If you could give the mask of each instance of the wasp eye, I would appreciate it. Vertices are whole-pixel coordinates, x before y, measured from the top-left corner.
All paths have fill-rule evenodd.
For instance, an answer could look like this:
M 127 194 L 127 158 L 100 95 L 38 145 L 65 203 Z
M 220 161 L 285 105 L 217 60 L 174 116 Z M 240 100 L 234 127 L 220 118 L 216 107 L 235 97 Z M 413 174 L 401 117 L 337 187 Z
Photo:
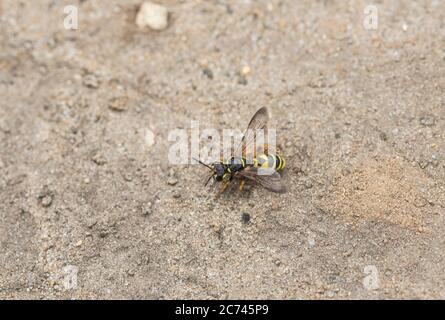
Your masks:
M 222 181 L 223 179 L 223 177 L 221 176 L 216 176 L 216 181 Z

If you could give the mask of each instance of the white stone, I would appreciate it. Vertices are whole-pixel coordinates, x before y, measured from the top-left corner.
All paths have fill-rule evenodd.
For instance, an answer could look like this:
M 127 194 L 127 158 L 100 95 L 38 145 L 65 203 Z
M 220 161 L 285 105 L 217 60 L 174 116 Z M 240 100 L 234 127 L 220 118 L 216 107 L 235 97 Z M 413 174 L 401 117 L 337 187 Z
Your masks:
M 161 30 L 165 29 L 168 25 L 168 11 L 166 7 L 154 3 L 148 2 L 144 2 L 141 6 L 139 11 L 136 17 L 136 24 L 139 28 L 143 28 L 148 27 L 154 30 Z
M 154 133 L 150 129 L 146 129 L 145 134 L 145 141 L 148 147 L 150 147 L 154 145 L 155 141 L 155 137 Z

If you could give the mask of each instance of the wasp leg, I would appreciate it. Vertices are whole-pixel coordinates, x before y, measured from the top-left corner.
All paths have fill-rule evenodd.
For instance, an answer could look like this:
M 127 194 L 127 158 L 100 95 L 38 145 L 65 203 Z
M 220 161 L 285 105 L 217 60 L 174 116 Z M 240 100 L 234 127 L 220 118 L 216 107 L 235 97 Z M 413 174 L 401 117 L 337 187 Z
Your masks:
M 218 191 L 218 195 L 222 194 L 226 190 L 230 183 L 230 180 L 226 180 L 228 181 L 224 181 L 222 184 L 222 186 L 220 190 Z
M 245 181 L 246 180 L 241 180 L 240 183 L 239 190 L 242 191 L 244 189 Z

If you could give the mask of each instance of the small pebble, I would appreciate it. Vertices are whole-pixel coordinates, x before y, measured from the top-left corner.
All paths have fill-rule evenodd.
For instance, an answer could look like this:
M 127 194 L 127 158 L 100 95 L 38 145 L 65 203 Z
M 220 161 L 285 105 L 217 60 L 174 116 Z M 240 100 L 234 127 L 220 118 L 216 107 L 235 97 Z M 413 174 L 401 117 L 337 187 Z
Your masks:
M 155 141 L 155 137 L 154 133 L 150 129 L 146 129 L 145 134 L 145 141 L 147 146 L 150 147 L 154 145 Z
M 173 186 L 177 184 L 178 182 L 178 181 L 175 177 L 171 177 L 167 180 L 167 184 L 171 186 Z
M 101 230 L 99 234 L 100 238 L 104 238 L 110 233 L 106 230 Z
M 52 203 L 53 199 L 52 199 L 51 195 L 46 195 L 48 196 L 44 196 L 41 200 L 41 203 L 43 207 L 49 207 Z
M 243 213 L 241 217 L 242 221 L 242 222 L 246 224 L 250 222 L 251 216 L 250 218 L 250 214 L 246 213 Z
M 418 163 L 420 168 L 423 169 L 425 169 L 428 165 L 429 163 L 425 161 L 421 161 Z
M 273 201 L 271 207 L 272 211 L 276 211 L 280 210 L 280 208 L 279 204 L 275 201 Z
M 106 162 L 105 158 L 100 154 L 96 154 L 92 157 L 92 161 L 96 163 L 98 165 L 104 165 Z
M 380 134 L 380 139 L 383 141 L 387 141 L 388 138 L 387 137 L 386 133 L 382 132 Z
M 308 239 L 308 244 L 312 247 L 313 245 L 314 247 L 316 243 L 315 240 L 315 236 L 313 234 L 309 234 Z
M 89 218 L 91 219 L 88 219 L 86 225 L 87 223 L 87 227 L 91 229 L 91 228 L 97 224 L 97 220 L 93 218 Z
M 124 173 L 123 176 L 124 180 L 128 182 L 131 182 L 133 179 L 131 174 L 129 173 Z
M 111 99 L 108 104 L 109 109 L 113 111 L 120 112 L 127 110 L 128 106 L 128 97 L 124 96 L 120 97 L 116 97 Z
M 212 80 L 213 78 L 213 74 L 212 70 L 208 68 L 204 68 L 203 71 L 204 75 L 207 76 L 208 79 Z
M 142 209 L 142 215 L 144 216 L 148 216 L 152 214 L 153 208 L 153 203 L 151 202 L 147 202 L 149 203 L 144 204 L 141 209 Z
M 165 29 L 168 25 L 168 12 L 167 8 L 161 5 L 149 2 L 144 2 L 141 6 L 137 14 L 136 19 L 136 24 L 139 28 L 143 28 L 148 27 L 154 30 L 161 30 Z
M 245 76 L 249 74 L 251 70 L 249 66 L 244 66 L 241 71 L 241 73 L 244 77 Z
M 87 75 L 83 78 L 83 82 L 84 86 L 89 87 L 87 88 L 97 89 L 99 86 L 99 81 L 95 75 L 91 74 L 88 75 Z
M 425 126 L 426 127 L 431 127 L 435 125 L 435 118 L 431 115 L 428 115 L 421 117 L 419 121 L 421 125 Z
M 238 79 L 238 84 L 243 85 L 247 85 L 247 80 L 245 76 L 240 76 Z

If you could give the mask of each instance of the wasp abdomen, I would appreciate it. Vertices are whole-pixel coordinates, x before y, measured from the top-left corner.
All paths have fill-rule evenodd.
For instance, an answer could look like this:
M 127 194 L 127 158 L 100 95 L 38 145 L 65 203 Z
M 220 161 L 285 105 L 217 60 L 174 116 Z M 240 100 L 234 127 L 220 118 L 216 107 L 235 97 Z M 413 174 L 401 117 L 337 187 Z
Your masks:
M 285 159 L 282 157 L 278 155 L 268 154 L 269 155 L 263 154 L 261 156 L 260 154 L 256 160 L 256 166 L 266 169 L 273 169 L 277 171 L 280 171 L 284 169 L 285 165 Z

